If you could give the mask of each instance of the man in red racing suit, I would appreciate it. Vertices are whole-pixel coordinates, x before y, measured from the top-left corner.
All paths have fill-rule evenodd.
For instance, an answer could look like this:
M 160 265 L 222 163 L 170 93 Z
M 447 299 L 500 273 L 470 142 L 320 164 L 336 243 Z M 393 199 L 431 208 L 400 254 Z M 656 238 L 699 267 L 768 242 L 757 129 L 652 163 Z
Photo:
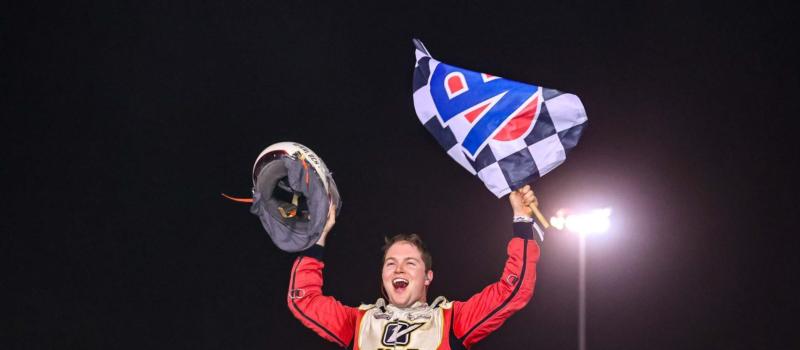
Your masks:
M 291 311 L 302 323 L 325 339 L 341 346 L 365 350 L 402 349 L 460 349 L 469 348 L 502 325 L 511 315 L 525 306 L 532 297 L 536 278 L 535 268 L 539 258 L 542 233 L 532 222 L 530 209 L 526 206 L 535 200 L 528 186 L 509 195 L 514 212 L 513 235 L 507 247 L 508 257 L 500 279 L 465 301 L 448 301 L 442 297 L 436 298 L 432 304 L 427 304 L 427 288 L 434 276 L 430 268 L 430 256 L 417 235 L 399 235 L 386 242 L 383 275 L 384 294 L 389 298 L 389 305 L 381 298 L 374 304 L 351 307 L 343 305 L 334 298 L 322 294 L 324 264 L 322 256 L 325 239 L 334 222 L 331 218 L 318 243 L 296 259 L 292 268 L 287 302 Z

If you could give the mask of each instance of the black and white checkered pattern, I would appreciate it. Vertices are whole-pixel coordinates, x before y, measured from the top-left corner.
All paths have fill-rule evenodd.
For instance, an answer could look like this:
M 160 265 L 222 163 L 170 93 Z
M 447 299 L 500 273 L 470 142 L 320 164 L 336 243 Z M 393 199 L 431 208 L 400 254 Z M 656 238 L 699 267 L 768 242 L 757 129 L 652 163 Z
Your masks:
M 433 101 L 430 90 L 430 82 L 432 73 L 440 62 L 432 58 L 420 40 L 414 39 L 416 62 L 413 79 L 413 94 L 415 109 L 420 121 L 452 158 L 473 174 L 478 176 L 498 198 L 510 192 L 533 182 L 559 165 L 566 159 L 566 153 L 576 145 L 586 125 L 587 119 L 585 109 L 577 96 L 552 89 L 539 87 L 537 93 L 542 97 L 531 129 L 521 137 L 508 141 L 489 140 L 487 145 L 472 159 L 466 156 L 456 133 L 452 131 L 451 126 L 443 123 Z

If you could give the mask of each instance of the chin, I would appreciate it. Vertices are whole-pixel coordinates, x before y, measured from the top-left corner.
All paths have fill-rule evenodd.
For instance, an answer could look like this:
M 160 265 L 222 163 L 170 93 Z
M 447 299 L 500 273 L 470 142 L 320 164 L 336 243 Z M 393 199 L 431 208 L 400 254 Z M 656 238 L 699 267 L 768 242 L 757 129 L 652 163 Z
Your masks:
M 407 307 L 409 303 L 410 304 L 408 300 L 403 299 L 396 297 L 392 298 L 391 296 L 390 298 L 390 303 L 396 306 L 401 307 Z

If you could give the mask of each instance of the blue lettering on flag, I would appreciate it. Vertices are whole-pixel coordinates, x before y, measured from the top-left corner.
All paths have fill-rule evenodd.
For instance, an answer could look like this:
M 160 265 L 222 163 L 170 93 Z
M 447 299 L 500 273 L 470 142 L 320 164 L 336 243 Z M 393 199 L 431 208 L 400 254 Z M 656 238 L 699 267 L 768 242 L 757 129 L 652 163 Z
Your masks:
M 436 66 L 431 78 L 430 89 L 432 99 L 445 124 L 458 114 L 501 94 L 506 93 L 484 116 L 475 123 L 462 142 L 462 146 L 473 157 L 503 123 L 515 111 L 538 90 L 537 86 L 494 77 L 486 82 L 480 73 L 479 73 L 441 63 Z M 446 89 L 445 77 L 454 72 L 462 73 L 467 90 L 450 98 Z

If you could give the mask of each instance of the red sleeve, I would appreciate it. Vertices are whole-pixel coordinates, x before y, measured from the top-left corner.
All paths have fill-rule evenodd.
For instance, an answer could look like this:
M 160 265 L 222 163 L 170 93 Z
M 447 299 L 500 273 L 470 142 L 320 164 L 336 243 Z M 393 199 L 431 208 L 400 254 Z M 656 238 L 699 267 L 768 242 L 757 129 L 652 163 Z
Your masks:
M 540 254 L 539 245 L 532 240 L 516 237 L 509 242 L 507 249 L 508 257 L 500 280 L 490 285 L 464 302 L 454 301 L 454 315 L 453 332 L 457 339 L 466 347 L 470 347 L 497 329 L 513 314 L 524 307 L 532 297 L 536 278 L 535 268 Z
M 307 327 L 313 330 L 322 337 L 343 347 L 347 347 L 353 339 L 358 311 L 354 308 L 343 305 L 333 297 L 322 295 L 323 280 L 322 273 L 324 266 L 323 262 L 314 258 L 306 256 L 302 256 L 297 258 L 293 266 L 287 298 L 288 307 L 294 315 L 298 319 Z

